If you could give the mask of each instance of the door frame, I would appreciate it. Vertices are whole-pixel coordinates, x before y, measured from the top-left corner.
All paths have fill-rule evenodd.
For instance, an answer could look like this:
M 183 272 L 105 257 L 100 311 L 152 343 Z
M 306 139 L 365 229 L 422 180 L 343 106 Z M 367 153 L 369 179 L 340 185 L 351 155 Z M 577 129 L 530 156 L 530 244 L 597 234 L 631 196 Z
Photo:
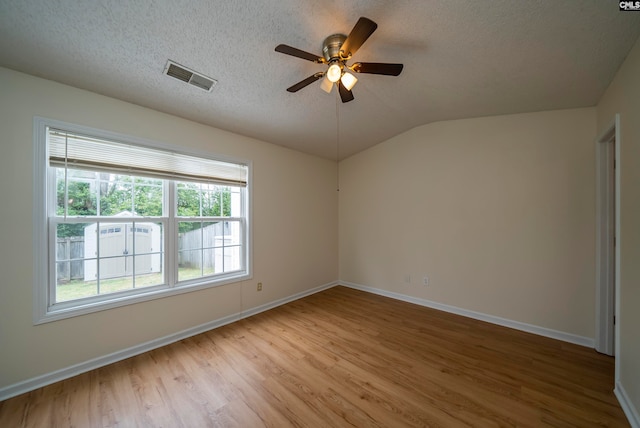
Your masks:
M 620 144 L 620 117 L 617 113 L 613 120 L 596 140 L 596 314 L 595 349 L 599 352 L 609 355 L 619 355 L 619 323 L 614 323 L 614 316 L 619 313 L 620 265 L 620 171 L 621 167 Z M 610 179 L 612 174 L 612 167 L 614 177 L 612 190 Z M 614 169 L 612 155 L 617 163 Z M 610 144 L 614 144 L 614 151 L 610 149 Z M 616 373 L 619 368 L 616 361 Z

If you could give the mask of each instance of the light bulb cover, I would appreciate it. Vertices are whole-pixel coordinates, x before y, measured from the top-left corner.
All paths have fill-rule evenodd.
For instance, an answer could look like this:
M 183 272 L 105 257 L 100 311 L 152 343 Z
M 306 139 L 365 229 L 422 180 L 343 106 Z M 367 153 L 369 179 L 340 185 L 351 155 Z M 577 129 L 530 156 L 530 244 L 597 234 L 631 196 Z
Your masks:
M 321 89 L 325 91 L 326 93 L 330 94 L 334 85 L 328 78 L 328 76 L 325 76 L 322 81 L 321 84 Z
M 326 74 L 328 80 L 334 83 L 340 80 L 342 74 L 342 70 L 339 64 L 335 63 L 334 63 L 329 66 L 329 67 Z
M 357 79 L 353 74 L 345 72 L 342 76 L 341 78 L 341 82 L 346 89 L 350 91 L 355 85 L 356 84 L 358 79 Z

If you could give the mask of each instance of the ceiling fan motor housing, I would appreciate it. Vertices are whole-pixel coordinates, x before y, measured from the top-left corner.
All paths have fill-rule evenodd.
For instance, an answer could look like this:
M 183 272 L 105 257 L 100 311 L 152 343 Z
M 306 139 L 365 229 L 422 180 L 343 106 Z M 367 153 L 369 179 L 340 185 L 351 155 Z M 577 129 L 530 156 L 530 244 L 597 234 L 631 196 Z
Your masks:
M 343 34 L 334 34 L 329 36 L 324 40 L 323 45 L 323 55 L 326 61 L 329 62 L 345 59 L 340 56 L 340 49 L 347 38 L 347 36 Z

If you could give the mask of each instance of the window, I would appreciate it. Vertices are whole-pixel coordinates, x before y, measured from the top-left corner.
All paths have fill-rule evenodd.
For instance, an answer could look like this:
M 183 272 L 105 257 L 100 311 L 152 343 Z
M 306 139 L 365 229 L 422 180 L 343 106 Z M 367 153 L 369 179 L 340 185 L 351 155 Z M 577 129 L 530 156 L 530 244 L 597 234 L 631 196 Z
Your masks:
M 248 195 L 249 166 L 247 162 L 224 160 L 189 153 L 128 137 L 36 117 L 34 137 L 36 173 L 34 199 L 36 214 L 35 322 L 39 323 L 207 287 L 244 280 L 250 278 Z

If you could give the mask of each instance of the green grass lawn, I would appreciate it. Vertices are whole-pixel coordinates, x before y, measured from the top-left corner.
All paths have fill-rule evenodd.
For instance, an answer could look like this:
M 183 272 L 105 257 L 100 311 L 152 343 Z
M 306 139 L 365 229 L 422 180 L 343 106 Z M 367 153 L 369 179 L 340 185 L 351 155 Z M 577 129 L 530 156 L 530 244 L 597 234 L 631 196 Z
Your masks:
M 96 281 L 72 280 L 66 283 L 58 284 L 56 292 L 57 296 L 57 302 L 61 302 L 94 296 L 98 294 L 98 286 Z M 132 276 L 101 280 L 99 294 L 105 294 L 127 290 L 134 288 L 133 280 Z M 163 273 L 153 273 L 145 275 L 139 275 L 135 277 L 135 289 L 140 288 L 163 284 Z M 196 278 L 201 276 L 201 271 L 197 268 L 179 268 L 179 277 L 180 281 Z M 213 273 L 204 271 L 205 276 Z

